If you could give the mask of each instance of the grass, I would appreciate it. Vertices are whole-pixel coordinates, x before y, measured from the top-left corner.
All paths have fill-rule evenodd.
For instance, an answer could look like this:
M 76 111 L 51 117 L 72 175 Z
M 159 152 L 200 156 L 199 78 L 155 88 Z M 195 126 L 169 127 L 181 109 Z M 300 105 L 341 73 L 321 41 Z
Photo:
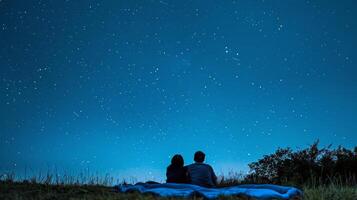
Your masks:
M 326 186 L 308 187 L 303 187 L 304 195 L 304 199 L 309 200 L 357 200 L 357 190 L 356 186 L 345 186 L 333 185 L 334 184 Z
M 0 199 L 5 200 L 85 200 L 126 200 L 130 199 L 147 200 L 168 200 L 174 198 L 163 198 L 157 197 L 150 195 L 142 195 L 138 193 L 121 194 L 117 193 L 113 187 L 104 186 L 98 185 L 52 185 L 36 183 L 11 182 L 0 182 Z
M 114 187 L 109 185 L 114 185 L 113 179 L 106 176 L 103 178 L 94 177 L 86 178 L 82 175 L 75 177 L 66 176 L 60 177 L 47 174 L 43 176 L 39 176 L 23 181 L 17 180 L 13 174 L 8 174 L 0 176 L 0 199 L 3 200 L 45 200 L 49 199 L 60 200 L 115 200 L 125 200 L 129 199 L 148 200 L 176 200 L 180 198 L 162 198 L 150 195 L 142 195 L 137 193 L 121 194 L 116 192 Z M 357 186 L 348 186 L 336 181 L 337 182 L 327 185 L 320 185 L 315 182 L 303 186 L 304 196 L 304 200 L 357 200 Z M 240 183 L 239 174 L 222 180 L 219 185 L 221 187 L 236 185 Z M 241 196 L 239 197 L 221 197 L 222 200 L 251 200 L 253 199 Z M 202 199 L 197 197 L 193 197 L 193 199 Z
M 115 188 L 107 186 L 101 185 L 60 185 L 48 184 L 40 183 L 22 182 L 0 181 L 0 199 L 3 200 L 70 200 L 127 200 L 131 199 L 144 200 L 177 200 L 181 198 L 164 198 L 151 195 L 144 195 L 137 193 L 128 193 L 124 194 L 116 192 Z M 234 199 L 241 200 L 245 200 L 238 197 Z M 193 199 L 203 199 L 194 197 Z

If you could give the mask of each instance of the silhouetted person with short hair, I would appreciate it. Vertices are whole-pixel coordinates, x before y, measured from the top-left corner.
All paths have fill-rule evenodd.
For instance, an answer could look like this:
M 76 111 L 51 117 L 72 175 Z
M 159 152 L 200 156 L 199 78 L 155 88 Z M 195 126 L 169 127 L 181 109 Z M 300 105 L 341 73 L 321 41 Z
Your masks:
M 188 174 L 187 168 L 185 167 L 184 166 L 184 160 L 182 156 L 178 154 L 175 154 L 171 160 L 171 164 L 167 167 L 166 175 L 167 179 L 166 182 L 169 183 L 189 183 L 190 181 Z
M 193 184 L 205 187 L 215 187 L 217 184 L 217 178 L 212 167 L 210 165 L 203 163 L 205 159 L 205 154 L 201 151 L 197 151 L 194 155 L 194 161 L 196 162 L 187 166 L 189 176 L 191 180 L 191 184 Z

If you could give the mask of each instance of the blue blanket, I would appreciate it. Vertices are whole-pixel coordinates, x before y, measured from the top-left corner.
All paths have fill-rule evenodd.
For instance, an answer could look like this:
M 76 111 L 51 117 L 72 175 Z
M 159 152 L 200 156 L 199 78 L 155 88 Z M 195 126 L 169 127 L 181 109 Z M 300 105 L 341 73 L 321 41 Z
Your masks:
M 145 194 L 152 194 L 164 197 L 190 197 L 194 195 L 203 197 L 206 199 L 214 199 L 220 196 L 235 196 L 240 195 L 250 197 L 256 199 L 262 200 L 269 199 L 289 199 L 298 196 L 302 196 L 302 191 L 296 188 L 292 187 L 281 186 L 268 184 L 251 184 L 234 186 L 230 187 L 220 188 L 207 188 L 189 184 L 177 184 L 173 183 L 155 184 L 144 184 L 128 185 L 118 185 L 117 187 L 119 192 L 134 192 L 134 191 Z

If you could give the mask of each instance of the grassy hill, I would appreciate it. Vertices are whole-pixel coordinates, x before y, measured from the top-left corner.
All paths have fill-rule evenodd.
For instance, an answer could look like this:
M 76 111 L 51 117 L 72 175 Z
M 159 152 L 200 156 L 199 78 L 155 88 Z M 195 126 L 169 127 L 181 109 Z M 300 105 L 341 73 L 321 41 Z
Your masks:
M 0 199 L 5 200 L 9 199 L 14 200 L 47 200 L 51 199 L 58 200 L 65 200 L 69 199 L 74 200 L 80 200 L 84 199 L 91 200 L 123 200 L 128 199 L 151 200 L 156 199 L 158 200 L 175 199 L 179 198 L 161 198 L 149 195 L 142 195 L 137 193 L 127 194 L 123 194 L 117 193 L 113 187 L 101 185 L 59 184 L 50 184 L 30 182 L 26 181 L 18 182 L 8 180 L 6 181 L 0 181 Z M 357 187 L 331 184 L 327 186 L 305 186 L 302 188 L 304 192 L 304 200 L 357 200 Z M 250 198 L 239 196 L 241 197 L 222 197 L 219 199 L 247 200 Z M 227 183 L 222 183 L 226 186 L 227 186 Z M 195 199 L 202 199 L 200 198 L 192 198 Z
M 298 187 L 304 191 L 304 200 L 357 200 L 357 146 L 352 150 L 341 147 L 336 149 L 324 148 L 318 148 L 318 141 L 307 148 L 295 151 L 289 148 L 281 149 L 280 147 L 274 154 L 266 155 L 257 161 L 250 164 L 251 173 L 243 176 L 239 174 L 230 173 L 230 177 L 220 179 L 218 187 L 223 187 L 249 183 L 268 183 Z M 111 186 L 115 185 L 114 180 L 109 175 L 102 178 L 97 176 L 88 176 L 81 174 L 77 177 L 52 175 L 49 173 L 25 180 L 15 178 L 15 174 L 0 174 L 0 200 L 7 199 L 21 200 L 26 199 L 56 199 L 60 200 L 69 199 L 75 200 L 84 199 L 112 200 L 119 199 L 140 199 L 144 200 L 159 199 L 169 199 L 134 193 L 132 194 L 120 194 Z M 221 197 L 221 199 L 234 199 L 241 200 L 250 198 L 242 197 Z

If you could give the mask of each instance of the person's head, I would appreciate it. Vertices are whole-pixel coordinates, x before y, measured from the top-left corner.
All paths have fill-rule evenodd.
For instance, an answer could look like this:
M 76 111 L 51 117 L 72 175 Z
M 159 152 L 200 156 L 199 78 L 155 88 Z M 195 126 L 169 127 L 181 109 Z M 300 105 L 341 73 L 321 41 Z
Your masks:
M 201 151 L 197 151 L 194 155 L 194 161 L 199 163 L 203 163 L 205 159 L 205 154 Z
M 179 154 L 177 154 L 173 156 L 171 160 L 171 164 L 172 166 L 183 167 L 184 165 L 184 161 L 183 157 Z

